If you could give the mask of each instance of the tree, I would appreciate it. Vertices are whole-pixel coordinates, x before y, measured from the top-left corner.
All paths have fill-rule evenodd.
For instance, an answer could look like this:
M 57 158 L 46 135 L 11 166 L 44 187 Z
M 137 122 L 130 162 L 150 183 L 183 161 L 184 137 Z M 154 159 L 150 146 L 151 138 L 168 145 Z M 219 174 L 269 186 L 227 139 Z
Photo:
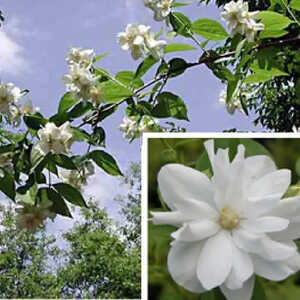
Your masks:
M 121 232 L 125 237 L 129 248 L 133 248 L 140 249 L 141 243 L 141 171 L 140 164 L 136 163 L 131 163 L 129 170 L 122 179 L 123 184 L 125 184 L 128 190 L 126 195 L 121 195 L 117 196 L 115 200 L 119 202 L 121 209 L 120 213 L 123 218 L 120 223 L 120 228 Z
M 122 241 L 104 211 L 99 210 L 96 206 L 90 203 L 90 209 L 83 209 L 83 223 L 76 226 L 69 232 L 65 234 L 65 239 L 69 242 L 70 248 L 66 254 L 68 260 L 64 268 L 59 272 L 59 276 L 64 280 L 65 284 L 62 293 L 64 298 L 70 296 L 100 298 L 140 298 L 140 292 L 141 269 L 140 262 L 140 250 L 135 248 L 128 250 L 126 246 L 126 241 Z
M 61 283 L 55 275 L 55 271 L 49 267 L 49 262 L 56 263 L 60 253 L 59 249 L 54 244 L 56 239 L 52 236 L 47 236 L 42 228 L 34 234 L 32 232 L 16 230 L 15 221 L 16 216 L 12 209 L 0 206 L 1 221 L 0 242 L 0 298 L 58 298 L 60 294 L 60 285 Z
M 56 246 L 56 238 L 48 235 L 44 227 L 29 231 L 16 229 L 16 220 L 18 216 L 11 207 L 1 207 L 0 245 L 0 297 L 5 298 L 67 298 L 71 297 L 98 298 L 126 298 L 131 299 L 140 298 L 141 286 L 140 214 L 139 210 L 140 204 L 140 193 L 135 190 L 135 194 L 128 192 L 131 196 L 130 200 L 134 206 L 130 207 L 127 195 L 119 196 L 118 201 L 123 198 L 126 206 L 122 213 L 122 218 L 127 220 L 125 224 L 114 221 L 109 218 L 105 210 L 99 208 L 95 202 L 90 199 L 89 208 L 81 208 L 81 221 L 76 223 L 72 229 L 65 233 L 64 240 L 67 245 L 63 250 Z M 139 166 L 134 163 L 132 167 L 133 173 L 129 172 L 125 179 L 130 182 L 132 187 L 140 186 L 139 177 Z

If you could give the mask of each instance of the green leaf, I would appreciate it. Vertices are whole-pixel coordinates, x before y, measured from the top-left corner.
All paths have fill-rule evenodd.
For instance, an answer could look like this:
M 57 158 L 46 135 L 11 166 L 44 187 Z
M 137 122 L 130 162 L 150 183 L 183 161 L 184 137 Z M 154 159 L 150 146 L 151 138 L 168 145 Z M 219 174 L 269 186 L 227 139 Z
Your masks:
M 117 163 L 113 157 L 109 154 L 104 151 L 100 150 L 94 150 L 87 155 L 87 157 L 91 159 L 101 168 L 107 173 L 111 175 L 116 176 L 122 175 L 122 173 L 119 168 Z
M 4 153 L 12 152 L 14 149 L 14 145 L 12 144 L 7 144 L 9 145 L 0 146 L 0 152 L 1 154 Z
M 72 128 L 73 136 L 73 140 L 76 141 L 89 141 L 90 139 L 90 135 L 85 130 L 74 127 Z
M 57 165 L 65 169 L 72 170 L 76 170 L 77 168 L 75 164 L 73 163 L 72 159 L 67 156 L 63 154 L 55 154 L 54 156 L 55 162 Z
M 65 93 L 63 97 L 61 99 L 59 105 L 58 112 L 59 114 L 64 112 L 68 110 L 70 108 L 79 101 L 77 100 L 79 99 L 74 98 L 72 94 L 69 92 L 67 93 Z
M 115 78 L 130 88 L 138 89 L 144 85 L 144 83 L 140 78 L 135 76 L 135 72 L 129 71 L 122 71 L 118 73 Z
M 294 22 L 287 17 L 281 14 L 271 11 L 262 11 L 257 15 L 257 19 L 260 19 L 261 21 L 265 26 L 264 30 L 260 33 L 260 37 L 262 38 L 271 37 L 278 37 L 283 35 L 286 33 L 282 30 L 284 29 Z
M 39 130 L 44 125 L 47 123 L 47 120 L 42 117 L 38 115 L 28 115 L 30 116 L 25 116 L 23 117 L 24 121 L 28 128 L 35 130 Z
M 210 19 L 199 19 L 193 23 L 192 26 L 193 31 L 202 37 L 208 40 L 213 40 L 218 41 L 226 39 L 228 36 L 228 34 L 221 24 L 214 20 Z
M 146 75 L 147 71 L 151 69 L 151 67 L 155 65 L 159 60 L 151 56 L 148 56 L 147 58 L 143 60 L 143 61 L 138 67 L 135 74 L 135 77 L 142 77 L 145 73 Z
M 0 190 L 8 197 L 14 201 L 15 201 L 16 192 L 15 191 L 15 184 L 13 176 L 4 170 L 1 171 L 5 174 L 4 175 L 1 179 L 0 177 Z
M 265 300 L 267 299 L 264 291 L 263 287 L 259 281 L 258 278 L 255 278 L 255 284 L 253 293 L 252 300 Z
M 125 99 L 130 97 L 133 93 L 127 87 L 120 84 L 114 81 L 110 80 L 107 81 L 102 83 L 103 93 L 103 97 L 105 101 L 112 102 L 118 102 Z
M 80 117 L 92 109 L 92 104 L 90 102 L 86 101 L 81 101 L 76 105 L 68 112 L 68 116 L 71 118 L 78 118 Z
M 192 46 L 187 44 L 175 43 L 170 43 L 172 44 L 168 44 L 164 49 L 164 52 L 165 54 L 173 52 L 177 52 L 186 51 L 196 50 L 196 48 Z
M 191 37 L 192 33 L 192 26 L 191 22 L 188 17 L 187 17 L 183 14 L 178 12 L 174 12 L 169 15 L 170 22 L 172 26 L 174 31 L 179 34 L 186 37 Z
M 46 188 L 48 200 L 49 199 L 53 204 L 53 205 L 49 207 L 49 210 L 55 213 L 60 215 L 65 216 L 72 218 L 72 216 L 67 205 L 61 195 L 51 188 Z
M 175 59 L 171 59 L 168 63 L 169 67 L 168 74 L 169 77 L 175 77 L 180 75 L 185 72 L 185 71 L 189 66 L 189 65 L 184 59 L 180 58 L 173 58 Z
M 95 63 L 106 57 L 108 54 L 109 53 L 106 53 L 98 55 L 93 58 L 93 63 Z
M 101 127 L 95 127 L 91 136 L 90 141 L 93 145 L 99 146 L 101 147 L 105 147 L 105 141 L 106 135 L 104 129 Z
M 189 2 L 187 3 L 177 2 L 175 2 L 171 4 L 171 7 L 179 7 L 186 6 L 190 4 Z
M 292 0 L 290 3 L 290 7 L 295 10 L 300 11 L 300 1 L 298 0 Z
M 87 206 L 84 199 L 81 194 L 77 189 L 70 185 L 66 183 L 56 183 L 58 184 L 54 184 L 53 186 L 58 193 L 69 202 L 77 206 L 83 207 L 87 207 Z
M 165 118 L 172 117 L 177 119 L 186 120 L 188 121 L 187 113 L 187 109 L 182 99 L 178 96 L 169 92 L 163 92 L 157 96 L 157 100 L 158 104 L 154 107 L 152 113 L 154 117 L 161 118 Z
M 272 79 L 272 76 L 269 75 L 262 72 L 263 73 L 256 73 L 252 74 L 245 78 L 244 82 L 249 84 L 254 83 L 260 83 L 268 81 Z

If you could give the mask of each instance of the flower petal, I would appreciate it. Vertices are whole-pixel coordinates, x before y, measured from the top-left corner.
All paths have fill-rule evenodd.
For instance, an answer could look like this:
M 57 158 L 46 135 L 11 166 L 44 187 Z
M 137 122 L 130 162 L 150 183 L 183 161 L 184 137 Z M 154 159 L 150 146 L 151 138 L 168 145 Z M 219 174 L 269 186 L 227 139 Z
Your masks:
M 222 231 L 217 234 L 206 241 L 204 246 L 201 252 L 198 262 L 197 271 L 197 275 L 204 288 L 209 290 L 222 284 L 226 279 L 231 270 L 233 257 L 232 256 L 232 243 L 229 235 L 226 231 Z
M 284 260 L 290 257 L 295 254 L 295 249 L 286 243 L 274 241 L 264 234 L 261 234 L 248 231 L 242 228 L 233 231 L 233 239 L 237 246 L 247 252 L 256 254 L 268 260 Z
M 243 283 L 251 277 L 253 273 L 253 265 L 250 256 L 245 252 L 236 247 L 233 242 L 232 246 L 233 254 L 233 267 L 228 277 L 226 282 L 226 286 L 230 289 L 237 289 L 242 287 Z
M 289 220 L 283 218 L 277 217 L 267 216 L 263 216 L 265 217 L 260 217 L 256 219 L 252 220 L 247 220 L 242 223 L 242 226 L 246 229 L 252 232 L 261 233 L 263 233 L 281 231 L 287 228 L 289 224 Z
M 242 288 L 233 290 L 232 289 L 228 289 L 224 284 L 220 287 L 222 289 L 221 290 L 226 297 L 227 299 L 234 300 L 250 300 L 252 296 L 254 287 L 255 280 L 255 276 L 253 276 L 245 282 Z
M 289 276 L 295 272 L 285 263 L 284 262 L 268 261 L 255 255 L 252 255 L 252 261 L 254 266 L 254 270 L 256 274 L 270 280 L 276 281 L 280 281 L 285 279 Z
M 176 225 L 174 226 L 180 225 L 183 223 L 191 220 L 188 216 L 184 215 L 178 211 L 174 211 L 172 212 L 151 212 L 152 217 L 152 223 L 156 225 L 166 224 L 171 225 Z
M 198 278 L 197 279 L 196 270 L 197 265 L 196 263 L 200 255 L 203 244 L 202 242 L 193 243 L 173 242 L 172 246 L 168 255 L 168 269 L 173 280 L 178 284 L 188 290 L 195 293 L 201 293 L 205 291 Z
M 246 173 L 248 177 L 249 182 L 253 182 L 258 179 L 269 173 L 276 171 L 276 166 L 274 162 L 270 157 L 263 155 L 258 155 L 256 156 L 251 156 L 245 159 L 245 163 Z
M 172 233 L 172 237 L 176 239 L 176 240 L 188 242 L 199 241 L 203 239 L 211 236 L 215 234 L 220 228 L 219 224 L 210 220 L 204 220 L 200 221 L 196 221 L 187 223 L 182 227 L 178 230 L 176 232 Z
M 288 228 L 282 231 L 278 232 L 271 233 L 269 234 L 272 239 L 278 240 L 282 241 L 293 240 L 300 238 L 300 222 L 291 222 L 288 227 Z
M 183 199 L 188 198 L 193 198 L 205 202 L 209 203 L 213 203 L 213 190 L 212 185 L 210 181 L 207 176 L 200 172 L 194 169 L 178 164 L 170 164 L 163 166 L 158 175 L 158 179 L 159 189 L 163 198 L 166 203 L 171 209 L 175 209 L 175 203 L 183 201 Z
M 254 198 L 260 198 L 266 196 L 271 197 L 269 196 L 273 195 L 280 198 L 283 196 L 291 182 L 291 171 L 286 169 L 282 169 L 267 174 L 257 180 L 252 184 L 250 186 L 248 191 L 248 195 L 249 199 Z
M 270 215 L 281 217 L 285 218 L 290 219 L 295 216 L 299 216 L 300 212 L 300 196 L 296 196 L 298 197 L 285 198 L 279 201 L 277 205 L 270 211 Z

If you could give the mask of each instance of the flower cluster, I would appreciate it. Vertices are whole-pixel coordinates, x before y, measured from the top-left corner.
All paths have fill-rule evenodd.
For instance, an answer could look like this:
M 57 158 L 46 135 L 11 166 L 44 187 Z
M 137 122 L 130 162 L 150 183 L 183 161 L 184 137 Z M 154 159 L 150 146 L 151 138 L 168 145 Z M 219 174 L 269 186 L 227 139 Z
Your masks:
M 83 186 L 87 184 L 88 180 L 88 178 L 94 175 L 95 174 L 95 170 L 94 166 L 91 162 L 87 161 L 87 163 L 86 161 L 83 167 L 82 167 L 78 170 L 72 170 L 66 171 L 61 173 L 61 176 L 64 182 L 69 184 L 76 188 L 76 189 L 81 190 Z
M 226 21 L 230 31 L 233 34 L 240 33 L 238 34 L 244 35 L 249 42 L 253 42 L 258 32 L 264 29 L 264 24 L 256 22 L 255 18 L 260 11 L 249 12 L 248 3 L 241 0 L 236 1 L 238 2 L 232 1 L 228 3 L 224 6 L 224 12 L 221 13 L 222 18 Z
M 73 142 L 73 132 L 69 122 L 66 122 L 59 127 L 58 127 L 52 122 L 46 124 L 44 128 L 43 128 L 38 131 L 38 135 L 40 139 L 39 145 L 40 151 L 44 154 L 51 152 L 59 154 L 62 153 L 69 153 L 71 146 Z
M 153 10 L 154 14 L 154 20 L 159 21 L 161 21 L 167 18 L 171 11 L 171 7 L 174 0 L 144 0 L 145 6 Z
M 162 55 L 162 51 L 167 42 L 162 40 L 158 41 L 155 38 L 150 26 L 130 24 L 128 24 L 125 31 L 118 34 L 118 42 L 123 50 L 130 50 L 133 58 L 135 60 L 148 55 L 151 55 L 156 58 L 160 58 Z
M 141 136 L 143 132 L 150 132 L 159 127 L 158 122 L 157 120 L 152 118 L 152 117 L 145 115 L 144 116 L 140 118 L 137 116 L 127 116 L 123 118 L 123 122 L 119 127 L 119 128 L 123 133 L 124 131 L 124 138 L 131 140 L 132 140 Z
M 67 91 L 72 93 L 74 97 L 85 100 L 92 100 L 95 104 L 99 104 L 101 100 L 101 88 L 98 82 L 98 77 L 92 71 L 92 66 L 94 54 L 94 51 L 90 49 L 72 48 L 66 59 L 67 63 L 68 61 L 70 73 L 63 76 L 63 80 L 66 86 Z
M 0 84 L 0 113 L 4 114 L 8 123 L 14 126 L 19 126 L 22 115 L 26 115 L 33 114 L 39 110 L 39 107 L 34 108 L 29 100 L 27 101 L 23 107 L 19 104 L 19 100 L 25 93 L 25 91 L 22 91 L 12 83 Z
M 237 154 L 233 160 L 229 161 L 229 149 L 220 149 L 215 153 L 213 140 L 208 140 L 205 145 L 214 175 L 210 179 L 203 173 L 191 168 L 178 164 L 168 164 L 161 169 L 158 176 L 159 189 L 163 199 L 171 210 L 170 212 L 153 212 L 153 224 L 168 224 L 177 226 L 178 230 L 172 233 L 173 240 L 168 257 L 168 269 L 173 279 L 180 285 L 192 292 L 201 293 L 219 286 L 228 300 L 250 300 L 253 292 L 255 274 L 273 281 L 280 281 L 300 270 L 300 257 L 294 240 L 300 237 L 299 217 L 300 211 L 300 196 L 281 199 L 286 192 L 291 182 L 291 171 L 284 169 L 278 170 L 272 160 L 267 156 L 262 155 L 245 158 L 245 149 L 243 145 L 239 145 Z
M 55 213 L 51 212 L 48 208 L 52 206 L 52 202 L 48 201 L 47 203 L 36 206 L 28 204 L 24 202 L 20 202 L 21 206 L 16 208 L 16 212 L 18 213 L 16 221 L 17 227 L 21 229 L 33 230 L 44 225 L 45 220 L 48 218 L 53 218 L 55 217 Z

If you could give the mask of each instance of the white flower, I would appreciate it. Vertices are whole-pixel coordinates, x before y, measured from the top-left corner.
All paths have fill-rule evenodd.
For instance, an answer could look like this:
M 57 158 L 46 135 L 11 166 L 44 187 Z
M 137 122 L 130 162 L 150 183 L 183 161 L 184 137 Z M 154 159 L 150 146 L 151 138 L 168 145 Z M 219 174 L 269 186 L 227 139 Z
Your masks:
M 37 206 L 31 205 L 24 202 L 19 203 L 23 206 L 21 206 L 16 208 L 16 212 L 18 213 L 16 221 L 17 227 L 21 229 L 33 230 L 44 225 L 44 221 L 48 218 L 54 218 L 55 214 L 48 209 L 51 205 L 52 207 L 52 202 L 48 201 L 47 203 Z
M 226 21 L 230 32 L 234 34 L 238 33 L 246 36 L 246 38 L 249 42 L 253 42 L 257 33 L 258 32 L 264 29 L 264 25 L 261 23 L 256 23 L 255 18 L 260 11 L 250 12 L 248 10 L 248 3 L 241 0 L 236 1 L 238 2 L 232 1 L 228 3 L 224 6 L 224 10 L 221 14 L 222 18 Z
M 89 100 L 91 97 L 91 91 L 94 87 L 96 85 L 97 77 L 92 74 L 90 70 L 81 66 L 77 64 L 72 64 L 74 65 L 70 65 L 70 74 L 65 75 L 63 76 L 63 80 L 66 86 L 67 91 L 71 92 L 76 97 L 81 98 L 84 100 Z
M 242 111 L 242 107 L 241 102 L 239 98 L 235 98 L 231 99 L 232 100 L 227 103 L 226 101 L 227 97 L 227 93 L 225 89 L 223 90 L 222 90 L 219 96 L 219 101 L 222 105 L 226 105 L 226 108 L 229 114 L 234 114 L 235 110 L 239 110 Z
M 42 152 L 46 155 L 48 152 L 59 153 L 69 153 L 71 145 L 73 141 L 72 139 L 73 135 L 71 127 L 69 122 L 66 122 L 59 127 L 58 127 L 53 123 L 47 123 L 46 126 L 38 131 L 38 135 L 40 139 L 39 146 Z
M 5 84 L 0 84 L 0 113 L 8 113 L 9 111 L 10 105 L 13 104 L 17 103 L 18 99 L 22 97 L 22 93 L 21 90 L 12 83 L 7 83 Z
M 250 300 L 253 290 L 255 274 L 273 281 L 279 281 L 283 280 L 300 269 L 300 256 L 297 251 L 297 247 L 293 240 L 300 237 L 300 197 L 281 199 L 285 193 L 291 181 L 291 172 L 285 169 L 277 170 L 273 161 L 267 156 L 261 155 L 244 158 L 245 149 L 243 145 L 239 145 L 237 154 L 231 163 L 229 159 L 229 149 L 219 149 L 215 155 L 214 142 L 210 139 L 205 145 L 213 171 L 213 177 L 209 179 L 205 174 L 194 169 L 178 164 L 168 164 L 161 169 L 158 176 L 159 189 L 163 199 L 171 210 L 170 212 L 153 212 L 153 224 L 167 224 L 178 226 L 178 230 L 172 233 L 173 240 L 168 257 L 168 269 L 173 279 L 187 290 L 197 293 L 201 293 L 219 286 L 228 300 Z
M 136 60 L 142 57 L 144 57 L 150 54 L 157 58 L 160 58 L 162 54 L 162 50 L 166 43 L 165 41 L 156 41 L 154 37 L 154 33 L 150 31 L 152 27 L 143 25 L 128 24 L 125 32 L 118 33 L 118 42 L 122 50 L 130 50 L 132 57 Z
M 292 131 L 296 133 L 300 132 L 300 127 L 298 128 L 295 126 L 293 126 L 292 130 L 294 130 Z
M 174 1 L 175 0 L 144 0 L 145 6 L 153 10 L 154 14 L 154 19 L 157 21 L 161 21 L 167 18 L 171 11 L 171 6 Z
M 63 172 L 61 174 L 63 181 L 71 185 L 79 190 L 85 185 L 86 185 L 90 176 L 94 175 L 95 171 L 94 165 L 90 162 L 89 161 L 85 163 L 83 167 L 78 170 L 71 170 Z
M 157 120 L 145 115 L 139 120 L 139 116 L 131 116 L 127 117 L 127 116 L 123 118 L 123 122 L 119 127 L 119 128 L 123 133 L 124 131 L 124 138 L 131 140 L 140 137 L 143 132 L 149 132 L 153 131 L 154 128 L 159 126 Z
M 93 57 L 95 54 L 93 49 L 85 49 L 72 47 L 70 51 L 67 56 L 66 60 L 70 65 L 75 64 L 77 64 L 83 67 L 87 68 L 91 66 L 93 59 Z
M 16 104 L 12 105 L 10 105 L 9 110 L 7 114 L 7 117 L 9 121 L 9 123 L 16 127 L 20 125 L 22 113 L 22 109 L 20 105 Z

